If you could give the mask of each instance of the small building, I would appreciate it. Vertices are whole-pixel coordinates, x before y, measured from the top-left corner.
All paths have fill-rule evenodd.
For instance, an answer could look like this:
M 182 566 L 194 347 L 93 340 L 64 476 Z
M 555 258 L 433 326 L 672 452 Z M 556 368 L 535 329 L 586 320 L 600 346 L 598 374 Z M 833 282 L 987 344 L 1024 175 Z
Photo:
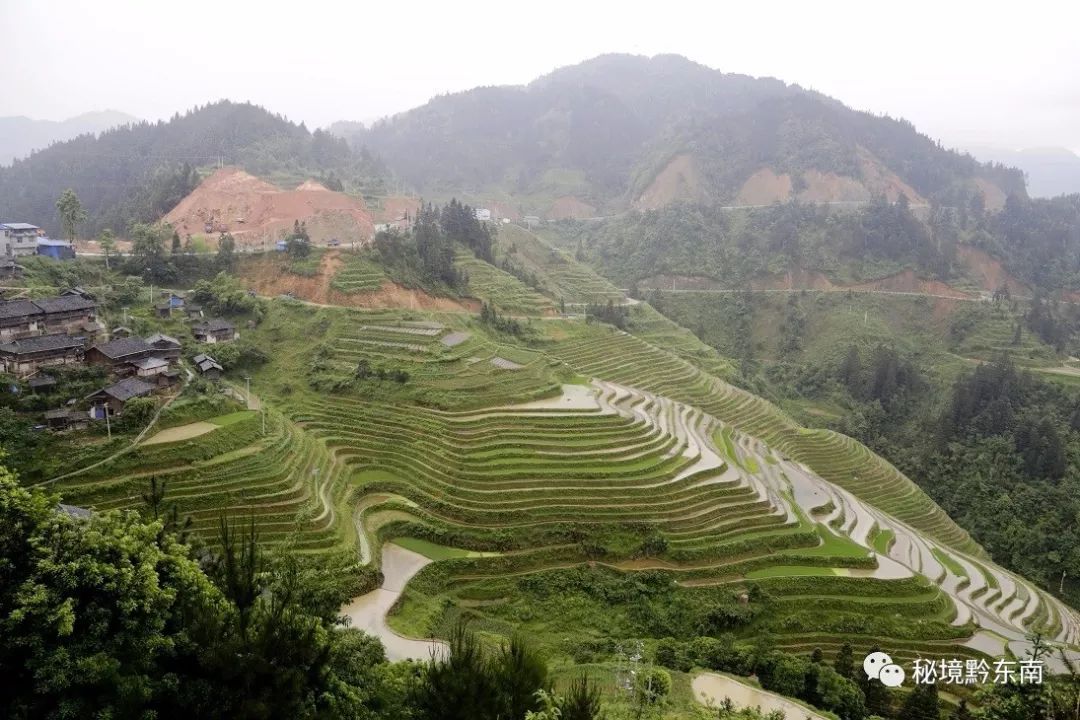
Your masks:
M 492 219 L 492 215 L 490 209 L 484 208 L 476 208 L 474 211 L 475 218 L 480 221 L 489 221 Z
M 184 311 L 189 318 L 203 318 L 203 312 L 201 306 L 189 303 L 184 306 Z
M 536 227 L 540 224 L 541 220 L 538 216 L 528 215 L 523 217 L 523 221 L 527 227 L 531 228 Z
M 223 367 L 211 356 L 204 354 L 194 356 L 193 361 L 199 373 L 204 377 L 211 380 L 219 380 L 223 371 Z
M 149 396 L 156 390 L 156 386 L 136 377 L 129 377 L 94 393 L 87 397 L 91 402 L 90 417 L 97 419 L 104 419 L 106 411 L 110 417 L 121 415 L 127 402 L 134 398 Z
M 76 255 L 75 251 L 72 245 L 69 241 L 46 238 L 38 238 L 36 242 L 36 255 L 47 257 L 57 260 L 63 260 L 74 259 Z
M 78 411 L 68 407 L 64 407 L 47 411 L 44 415 L 45 424 L 51 429 L 57 430 L 86 425 L 89 419 L 86 413 Z
M 154 306 L 155 314 L 162 319 L 171 317 L 172 306 L 168 303 L 159 303 Z
M 126 326 L 117 326 L 110 331 L 110 335 L 111 339 L 124 338 L 130 337 L 132 334 L 132 330 Z
M 62 292 L 60 296 L 77 296 L 92 301 L 96 299 L 92 293 L 80 286 L 75 286 Z
M 21 377 L 25 377 L 34 373 L 43 367 L 72 364 L 82 362 L 85 345 L 85 338 L 65 335 L 43 335 L 16 339 L 0 345 L 0 361 L 5 372 Z
M 37 253 L 37 241 L 41 233 L 40 228 L 31 224 L 18 222 L 0 223 L 0 248 L 5 256 L 10 258 L 33 255 Z
M 17 264 L 13 258 L 5 256 L 0 256 L 0 277 L 7 278 L 15 278 L 21 276 L 23 268 L 22 266 Z
M 288 244 L 286 240 L 278 240 L 275 245 L 275 250 L 279 252 L 285 252 L 288 248 Z
M 180 357 L 182 346 L 181 342 L 176 338 L 160 333 L 156 333 L 145 338 L 145 342 L 153 347 L 157 351 L 154 356 L 165 358 L 169 360 L 178 360 Z
M 215 318 L 203 322 L 193 327 L 193 333 L 196 340 L 201 343 L 210 344 L 235 340 L 239 338 L 239 334 L 233 324 L 223 319 Z
M 181 375 L 179 370 L 175 368 L 170 368 L 154 376 L 156 383 L 159 388 L 165 388 L 173 386 L 180 382 Z
M 114 368 L 153 356 L 156 352 L 155 348 L 141 338 L 135 337 L 126 337 L 95 345 L 86 351 L 86 360 L 90 363 Z
M 136 377 L 145 378 L 153 378 L 169 369 L 169 364 L 168 360 L 158 357 L 147 357 L 130 363 L 134 370 Z

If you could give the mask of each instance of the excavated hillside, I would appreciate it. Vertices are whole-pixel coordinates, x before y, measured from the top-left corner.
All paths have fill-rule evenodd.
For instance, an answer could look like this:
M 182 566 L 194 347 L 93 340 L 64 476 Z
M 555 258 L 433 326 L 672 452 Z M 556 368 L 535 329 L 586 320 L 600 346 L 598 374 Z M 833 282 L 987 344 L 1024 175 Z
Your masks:
M 283 190 L 234 167 L 218 169 L 165 216 L 164 220 L 172 224 L 183 235 L 216 237 L 222 232 L 230 232 L 241 246 L 268 244 L 282 238 L 297 220 L 304 223 L 313 242 L 320 244 L 334 238 L 344 243 L 365 243 L 373 236 L 373 221 L 362 199 L 335 192 L 312 180 L 308 180 L 292 190 Z

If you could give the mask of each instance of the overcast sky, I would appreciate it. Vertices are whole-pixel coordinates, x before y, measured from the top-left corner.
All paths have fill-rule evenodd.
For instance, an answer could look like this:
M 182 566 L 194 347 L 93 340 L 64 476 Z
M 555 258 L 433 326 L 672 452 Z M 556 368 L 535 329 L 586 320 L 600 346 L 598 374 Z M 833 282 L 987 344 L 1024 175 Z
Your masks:
M 908 118 L 925 132 L 950 144 L 990 143 L 1009 147 L 1061 145 L 1080 151 L 1080 5 L 1073 0 L 1010 2 L 901 1 L 821 2 L 622 1 L 458 2 L 278 0 L 0 0 L 0 28 L 4 28 L 4 49 L 0 53 L 0 114 L 59 120 L 88 110 L 117 109 L 152 120 L 216 99 L 249 100 L 315 128 L 340 119 L 368 120 L 424 103 L 432 95 L 483 85 L 524 83 L 548 71 L 607 52 L 677 53 L 720 70 L 775 77 L 825 92 L 854 107 Z

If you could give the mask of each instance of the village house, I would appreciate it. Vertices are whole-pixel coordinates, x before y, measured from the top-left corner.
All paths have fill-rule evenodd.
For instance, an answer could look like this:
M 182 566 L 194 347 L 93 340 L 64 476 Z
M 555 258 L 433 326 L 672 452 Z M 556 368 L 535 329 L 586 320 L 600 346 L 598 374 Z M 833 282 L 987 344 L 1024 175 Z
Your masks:
M 97 321 L 97 306 L 93 300 L 79 295 L 64 295 L 57 297 L 33 300 L 13 300 L 0 303 L 0 339 L 21 337 L 49 333 L 87 333 L 92 335 L 102 331 L 103 327 Z
M 79 427 L 87 425 L 89 419 L 86 413 L 68 407 L 64 407 L 47 411 L 44 415 L 45 424 L 51 429 L 58 430 L 74 427 Z
M 181 354 L 182 344 L 178 339 L 161 333 L 157 333 L 145 338 L 145 342 L 150 345 L 157 351 L 156 356 L 172 360 L 178 360 Z
M 48 238 L 38 238 L 36 244 L 36 254 L 42 256 L 57 260 L 75 259 L 76 253 L 71 243 L 67 241 Z
M 116 369 L 127 364 L 150 357 L 155 356 L 159 351 L 142 339 L 137 337 L 128 337 L 126 338 L 118 338 L 105 343 L 95 345 L 86 351 L 86 361 L 92 364 L 101 365 Z
M 10 258 L 37 254 L 37 241 L 41 232 L 39 227 L 27 223 L 11 222 L 9 223 L 0 223 L 0 242 L 5 256 Z
M 233 324 L 223 319 L 218 318 L 205 321 L 194 326 L 192 330 L 195 338 L 199 342 L 209 344 L 214 344 L 220 342 L 228 342 L 239 338 L 239 334 L 236 330 Z
M 82 361 L 86 338 L 63 335 L 43 335 L 16 339 L 0 344 L 0 361 L 5 372 L 21 377 L 25 377 L 34 373 L 43 367 L 78 363 Z
M 223 371 L 223 367 L 211 356 L 204 354 L 198 354 L 192 359 L 199 373 L 204 377 L 211 380 L 219 380 Z
M 129 364 L 134 368 L 136 376 L 144 379 L 148 379 L 147 382 L 156 382 L 156 376 L 169 370 L 169 361 L 163 358 L 157 357 L 146 357 Z
M 97 419 L 104 419 L 106 411 L 109 416 L 120 416 L 127 402 L 134 398 L 149 396 L 155 391 L 156 386 L 136 377 L 129 377 L 89 395 L 86 399 L 91 401 L 90 417 Z
M 12 257 L 0 256 L 0 277 L 7 278 L 15 278 L 20 276 L 23 269 L 23 267 L 17 264 Z

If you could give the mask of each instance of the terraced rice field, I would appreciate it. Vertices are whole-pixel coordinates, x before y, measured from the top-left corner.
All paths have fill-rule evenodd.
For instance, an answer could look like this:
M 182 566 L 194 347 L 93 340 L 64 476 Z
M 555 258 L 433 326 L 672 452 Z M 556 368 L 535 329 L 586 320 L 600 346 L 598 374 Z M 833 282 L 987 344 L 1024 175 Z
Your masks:
M 378 631 L 428 635 L 465 608 L 485 628 L 509 632 L 516 582 L 573 569 L 664 573 L 674 593 L 700 599 L 759 589 L 769 604 L 768 628 L 779 646 L 796 652 L 831 651 L 847 640 L 860 651 L 879 643 L 897 657 L 969 657 L 1023 650 L 1025 632 L 1038 627 L 1060 642 L 1080 643 L 1080 624 L 1075 613 L 1030 584 L 992 564 L 977 545 L 901 473 L 847 437 L 800 427 L 768 402 L 738 389 L 703 369 L 723 364 L 658 325 L 654 331 L 684 357 L 605 326 L 556 320 L 539 323 L 550 340 L 525 347 L 498 343 L 466 320 L 444 316 L 423 321 L 391 311 L 362 313 L 317 310 L 309 321 L 326 335 L 324 371 L 349 379 L 359 361 L 408 370 L 412 380 L 398 392 L 424 391 L 423 404 L 353 392 L 290 391 L 273 399 L 264 437 L 255 413 L 201 437 L 154 445 L 64 482 L 65 501 L 99 509 L 141 507 L 149 476 L 168 482 L 167 496 L 206 538 L 215 538 L 220 514 L 255 518 L 262 541 L 312 553 L 351 548 L 363 562 L 379 565 L 392 538 L 412 538 L 437 561 L 401 563 L 417 576 L 392 603 L 402 611 L 387 624 L 380 615 L 390 607 L 385 593 L 353 603 L 357 621 Z M 304 333 L 280 343 L 274 372 L 300 371 L 311 359 L 312 345 Z M 390 566 L 382 589 L 398 593 L 407 580 Z M 272 317 L 259 331 L 275 337 L 288 327 Z M 662 537 L 662 549 L 640 553 L 644 539 Z M 520 367 L 499 370 L 498 358 Z
M 507 257 L 514 263 L 535 273 L 550 296 L 561 299 L 566 303 L 606 303 L 609 299 L 620 303 L 624 298 L 622 291 L 590 268 L 578 262 L 566 252 L 554 248 L 526 229 L 513 225 L 500 227 L 497 242 L 500 257 Z
M 194 530 L 210 543 L 216 540 L 221 515 L 244 520 L 253 517 L 261 542 L 271 546 L 288 543 L 299 552 L 320 552 L 357 545 L 355 536 L 341 519 L 348 487 L 342 468 L 320 442 L 278 413 L 272 411 L 267 414 L 265 437 L 257 413 L 248 413 L 246 418 L 221 427 L 212 433 L 175 442 L 148 445 L 105 466 L 64 481 L 60 488 L 67 501 L 98 510 L 145 508 L 143 497 L 152 476 L 166 483 L 166 505 L 176 504 L 180 516 L 190 515 Z
M 333 338 L 330 363 L 332 371 L 344 378 L 353 373 L 360 360 L 402 369 L 410 373 L 410 385 L 421 387 L 432 393 L 444 393 L 452 404 L 478 406 L 509 400 L 523 401 L 557 392 L 559 386 L 551 375 L 552 361 L 544 355 L 515 346 L 498 345 L 479 333 L 447 327 L 439 323 L 408 321 L 387 314 L 366 316 L 362 323 L 350 324 Z
M 379 266 L 365 260 L 355 253 L 342 253 L 340 257 L 344 258 L 344 263 L 331 280 L 331 287 L 344 293 L 360 293 L 374 291 L 380 289 L 387 277 Z
M 555 307 L 553 301 L 524 284 L 516 277 L 475 257 L 470 251 L 459 251 L 455 258 L 455 266 L 468 274 L 468 285 L 470 294 L 494 305 L 500 312 L 516 315 L 554 315 Z
M 662 568 L 690 592 L 757 584 L 774 596 L 780 646 L 798 650 L 835 645 L 854 634 L 842 628 L 850 615 L 907 617 L 920 639 L 884 638 L 869 619 L 866 645 L 887 640 L 898 658 L 926 655 L 979 656 L 977 647 L 959 644 L 978 627 L 1007 638 L 1013 651 L 1022 652 L 1028 626 L 1042 626 L 1061 642 L 1080 641 L 1080 623 L 1071 611 L 1030 585 L 978 557 L 936 541 L 753 438 L 697 408 L 627 386 L 599 380 L 593 384 L 593 404 L 561 408 L 558 400 L 459 412 L 451 412 L 349 401 L 309 402 L 296 410 L 296 419 L 351 469 L 365 497 L 356 522 L 369 548 L 390 537 L 424 537 L 449 546 L 499 548 L 500 556 L 484 558 L 451 557 L 438 562 L 442 591 L 459 600 L 494 595 L 508 577 L 586 563 L 577 544 L 584 536 L 601 540 L 610 529 L 640 522 L 663 534 L 668 544 L 662 559 L 611 559 L 611 566 L 626 570 Z M 498 601 L 471 610 L 498 626 Z M 887 554 L 874 553 L 874 541 L 883 531 L 895 538 Z M 952 559 L 947 566 L 938 561 L 944 552 Z M 783 632 L 788 614 L 792 632 Z M 986 592 L 991 580 L 999 591 Z

